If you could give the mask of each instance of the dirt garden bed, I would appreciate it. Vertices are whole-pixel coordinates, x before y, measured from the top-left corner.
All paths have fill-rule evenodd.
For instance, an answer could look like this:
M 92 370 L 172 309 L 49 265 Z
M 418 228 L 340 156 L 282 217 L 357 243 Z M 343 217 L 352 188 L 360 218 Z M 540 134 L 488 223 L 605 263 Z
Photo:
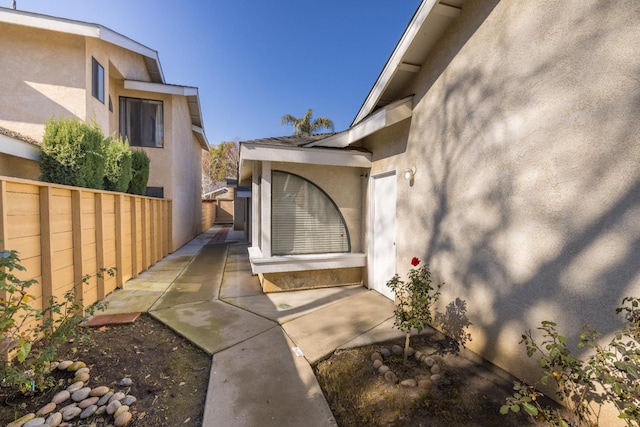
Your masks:
M 429 333 L 411 337 L 411 347 L 434 360 L 440 369 L 439 376 L 430 381 L 431 375 L 428 365 L 413 356 L 409 357 L 407 367 L 403 366 L 403 355 L 394 355 L 391 350 L 394 345 L 404 346 L 404 339 L 351 349 L 337 351 L 328 359 L 318 364 L 315 369 L 318 380 L 340 427 L 374 426 L 422 426 L 439 427 L 462 426 L 511 426 L 538 425 L 524 413 L 501 415 L 498 410 L 505 403 L 505 398 L 513 393 L 513 379 L 490 364 L 472 356 L 464 351 L 459 352 L 457 347 L 438 333 Z M 382 353 L 385 348 L 392 354 L 384 359 L 384 363 L 397 377 L 397 381 L 387 381 L 373 364 L 372 353 Z M 417 380 L 405 386 L 399 385 L 401 381 L 412 378 Z M 414 383 L 424 379 L 420 386 Z

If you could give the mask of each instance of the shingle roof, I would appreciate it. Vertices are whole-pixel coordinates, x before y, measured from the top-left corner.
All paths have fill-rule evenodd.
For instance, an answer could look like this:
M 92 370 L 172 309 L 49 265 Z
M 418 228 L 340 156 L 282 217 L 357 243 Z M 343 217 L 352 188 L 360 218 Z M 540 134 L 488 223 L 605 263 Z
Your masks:
M 268 145 L 285 146 L 294 146 L 301 147 L 305 145 L 328 137 L 334 135 L 334 133 L 322 133 L 324 134 L 308 135 L 298 135 L 278 137 L 274 137 L 251 140 L 246 141 L 242 141 L 242 143 L 262 144 Z
M 1 127 L 0 128 L 0 134 L 16 139 L 21 141 L 26 142 L 39 147 L 41 146 L 40 142 L 36 140 L 5 128 Z

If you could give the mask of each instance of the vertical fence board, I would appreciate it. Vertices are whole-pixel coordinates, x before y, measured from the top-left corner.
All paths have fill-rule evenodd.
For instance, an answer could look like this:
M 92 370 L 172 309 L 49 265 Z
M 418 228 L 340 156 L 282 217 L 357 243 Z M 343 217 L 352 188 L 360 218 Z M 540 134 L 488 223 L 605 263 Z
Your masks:
M 116 286 L 122 288 L 123 286 L 123 279 L 124 257 L 123 251 L 124 235 L 123 225 L 124 207 L 124 195 L 118 194 L 115 198 L 115 246 L 116 254 L 115 258 L 116 276 Z
M 103 206 L 103 193 L 95 193 L 95 225 L 96 247 L 96 265 L 97 271 L 104 267 L 104 252 L 105 250 L 103 230 L 105 219 L 105 214 Z M 98 277 L 97 284 L 97 297 L 99 300 L 105 297 L 105 277 Z
M 128 279 L 135 277 L 172 251 L 172 201 L 92 190 L 6 177 L 0 177 L 0 249 L 10 249 L 19 251 L 20 262 L 27 270 L 15 273 L 22 280 L 34 279 L 38 282 L 29 289 L 34 298 L 32 304 L 35 308 L 44 309 L 52 296 L 61 299 L 68 290 L 74 289 L 77 303 L 83 308 L 100 300 L 117 287 L 123 287 Z M 117 276 L 100 279 L 95 276 L 99 269 L 117 267 Z M 86 276 L 91 276 L 85 284 L 82 279 Z
M 130 197 L 130 211 L 131 231 L 130 235 L 131 249 L 131 277 L 134 278 L 138 276 L 138 253 L 139 255 L 138 246 L 138 223 L 137 219 L 139 214 L 137 207 L 138 205 L 136 197 Z
M 41 276 L 42 298 L 43 302 L 48 302 L 53 295 L 53 256 L 52 241 L 53 237 L 51 215 L 51 187 L 45 186 L 40 188 L 40 224 L 41 234 L 40 238 L 41 254 Z
M 76 303 L 80 306 L 82 311 L 85 307 L 85 286 L 83 282 L 84 270 L 84 254 L 83 227 L 82 200 L 82 190 L 73 190 L 71 194 L 72 198 L 73 249 L 74 267 L 74 276 Z

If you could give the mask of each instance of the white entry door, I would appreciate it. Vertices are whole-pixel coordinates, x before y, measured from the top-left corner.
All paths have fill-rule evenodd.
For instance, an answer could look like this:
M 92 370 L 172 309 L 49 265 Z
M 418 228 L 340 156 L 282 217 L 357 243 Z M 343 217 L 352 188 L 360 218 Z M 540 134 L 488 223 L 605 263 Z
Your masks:
M 372 255 L 369 260 L 370 287 L 392 300 L 396 299 L 394 293 L 386 286 L 386 282 L 393 277 L 396 271 L 396 175 L 395 172 L 373 177 L 373 202 L 371 206 L 371 226 L 372 234 L 370 238 Z

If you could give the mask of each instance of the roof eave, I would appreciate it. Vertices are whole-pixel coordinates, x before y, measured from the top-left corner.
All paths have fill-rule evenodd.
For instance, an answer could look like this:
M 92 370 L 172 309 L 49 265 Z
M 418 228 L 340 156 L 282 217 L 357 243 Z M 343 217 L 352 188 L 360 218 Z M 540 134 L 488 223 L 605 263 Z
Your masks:
M 421 62 L 417 63 L 408 59 L 409 53 L 413 50 L 413 55 L 420 47 L 423 58 L 441 36 L 448 24 L 459 15 L 464 0 L 453 1 L 460 6 L 439 3 L 439 0 L 424 0 L 417 10 L 380 74 L 352 123 L 351 128 L 359 123 L 378 108 L 384 105 L 385 97 L 394 99 L 386 94 L 394 79 L 398 79 L 401 73 L 413 76 L 421 70 Z M 439 23 L 438 19 L 446 18 L 446 24 Z
M 327 138 L 308 144 L 307 147 L 326 147 L 343 148 L 361 140 L 366 137 L 380 130 L 393 125 L 412 116 L 413 110 L 413 96 L 409 96 L 388 105 L 384 107 L 367 117 L 359 123 L 345 131 Z

